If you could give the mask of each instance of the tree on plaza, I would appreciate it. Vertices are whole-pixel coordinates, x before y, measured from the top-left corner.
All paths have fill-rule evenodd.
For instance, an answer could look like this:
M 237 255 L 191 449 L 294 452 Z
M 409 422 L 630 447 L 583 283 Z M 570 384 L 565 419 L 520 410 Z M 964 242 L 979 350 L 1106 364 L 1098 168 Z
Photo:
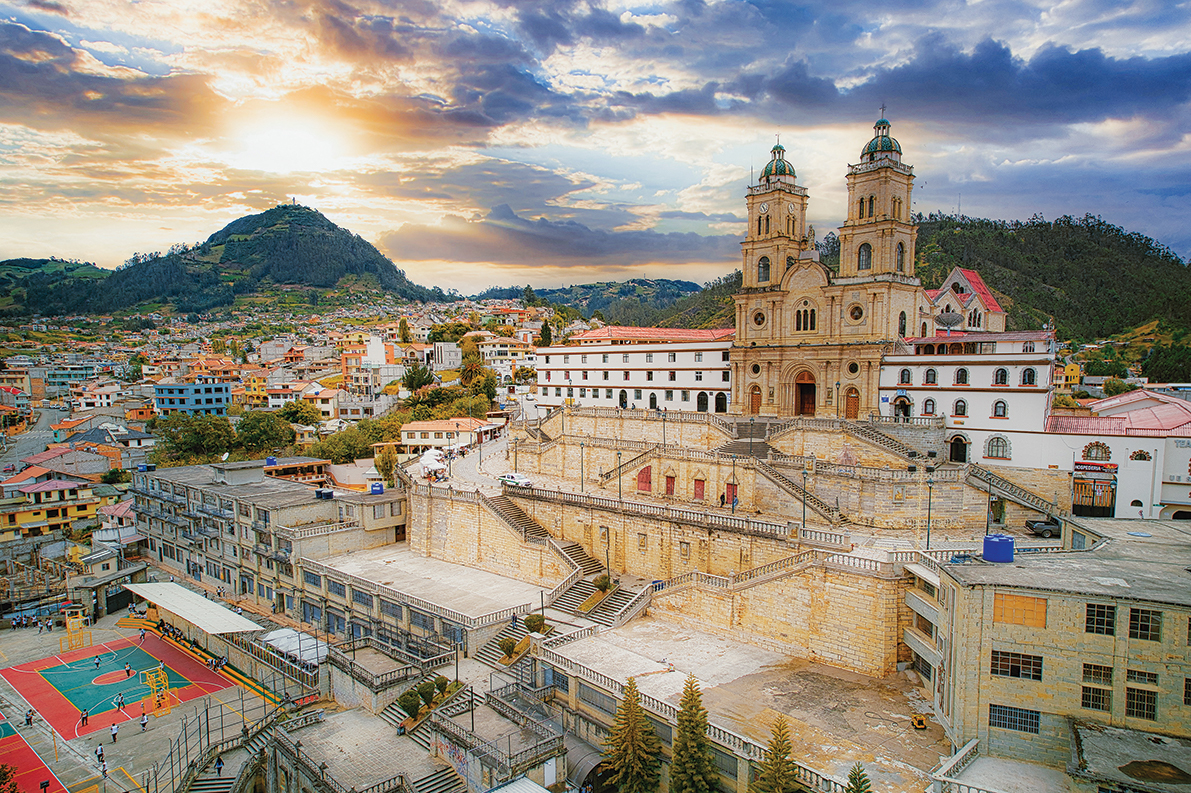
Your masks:
M 284 404 L 276 413 L 288 422 L 309 426 L 318 425 L 322 420 L 322 414 L 316 406 L 304 399 L 296 399 Z
M 686 679 L 677 717 L 677 729 L 673 744 L 669 783 L 670 793 L 712 793 L 717 788 L 717 774 L 709 740 L 706 734 L 708 727 L 708 712 L 702 703 L 700 687 L 693 675 Z
M 539 342 L 539 346 L 547 347 L 552 345 L 552 335 L 549 323 L 544 322 L 541 328 Z
M 630 677 L 624 687 L 621 701 L 617 709 L 612 730 L 604 742 L 605 750 L 603 755 L 606 765 L 612 772 L 607 782 L 622 793 L 652 793 L 658 789 L 661 767 L 661 743 L 640 704 L 640 695 L 634 678 Z
M 870 781 L 862 766 L 858 760 L 849 772 L 847 786 L 844 793 L 872 793 L 872 789 Z
M 403 317 L 399 323 L 399 330 L 398 328 L 400 342 L 403 344 L 408 344 L 412 343 L 413 337 L 407 319 Z
M 771 730 L 771 738 L 757 771 L 757 777 L 750 787 L 750 793 L 793 793 L 796 789 L 794 766 L 790 757 L 791 745 L 788 729 L 788 724 L 784 716 L 778 716 Z
M 407 368 L 402 378 L 402 384 L 410 393 L 415 392 L 419 389 L 434 382 L 434 377 L 432 373 L 426 366 L 419 364 L 413 364 Z
M 23 793 L 21 788 L 16 779 L 18 768 L 17 766 L 6 764 L 0 764 L 0 793 Z
M 237 440 L 247 451 L 254 452 L 288 446 L 293 443 L 296 435 L 294 430 L 286 420 L 275 412 L 255 410 L 245 412 L 238 423 L 236 429 Z

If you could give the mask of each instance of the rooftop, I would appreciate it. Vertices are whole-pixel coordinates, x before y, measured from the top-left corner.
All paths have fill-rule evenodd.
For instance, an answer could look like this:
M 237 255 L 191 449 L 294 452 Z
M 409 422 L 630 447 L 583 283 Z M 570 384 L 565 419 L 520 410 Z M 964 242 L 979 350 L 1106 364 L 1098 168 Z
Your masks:
M 543 588 L 485 571 L 416 554 L 403 544 L 385 546 L 321 560 L 321 564 L 334 570 L 380 584 L 448 608 L 470 617 L 478 617 L 510 607 L 528 603 L 538 604 Z
M 678 707 L 686 675 L 692 674 L 699 680 L 711 722 L 764 746 L 769 740 L 772 720 L 781 713 L 789 719 L 791 737 L 803 764 L 843 779 L 854 762 L 863 762 L 876 790 L 922 791 L 930 784 L 927 772 L 951 751 L 940 726 L 932 723 L 926 731 L 915 731 L 910 724 L 910 714 L 930 711 L 917 692 L 910 672 L 881 680 L 801 660 L 718 636 L 682 628 L 654 618 L 635 619 L 625 626 L 554 648 L 557 653 L 622 683 L 633 676 L 642 693 Z
M 1148 793 L 1173 793 L 1177 791 L 1186 791 L 1191 783 L 1191 741 L 1128 729 L 1073 721 L 1076 753 L 1073 764 L 1077 764 L 1076 776 L 1098 783 L 1112 783 L 1113 787 Z
M 278 508 L 305 503 L 314 500 L 314 491 L 312 487 L 288 480 L 265 476 L 261 480 L 232 485 L 215 482 L 213 465 L 196 465 L 157 470 L 151 475 L 162 481 L 203 489 L 208 492 L 225 496 L 230 499 L 238 499 L 268 508 Z
M 582 344 L 603 341 L 629 341 L 641 343 L 650 342 L 702 342 L 731 340 L 735 335 L 735 328 L 707 329 L 691 329 L 615 326 L 611 325 L 575 334 L 570 337 L 570 341 Z
M 1155 602 L 1186 607 L 1191 605 L 1191 540 L 1191 525 L 1183 521 L 1134 520 L 1081 518 L 1081 522 L 1104 537 L 1105 541 L 1092 550 L 1045 553 L 1017 554 L 1012 563 L 991 563 L 975 558 L 971 562 L 942 565 L 947 573 L 965 586 L 991 586 Z

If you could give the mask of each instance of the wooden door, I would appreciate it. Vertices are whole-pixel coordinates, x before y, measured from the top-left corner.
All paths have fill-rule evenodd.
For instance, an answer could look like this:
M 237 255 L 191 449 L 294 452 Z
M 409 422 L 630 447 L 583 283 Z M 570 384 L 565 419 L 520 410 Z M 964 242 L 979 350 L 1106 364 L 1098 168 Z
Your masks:
M 750 414 L 759 414 L 761 404 L 761 393 L 759 388 L 755 388 L 750 394 Z
M 853 420 L 857 419 L 859 414 L 859 393 L 857 389 L 853 388 L 849 388 L 845 396 L 845 415 L 846 419 Z

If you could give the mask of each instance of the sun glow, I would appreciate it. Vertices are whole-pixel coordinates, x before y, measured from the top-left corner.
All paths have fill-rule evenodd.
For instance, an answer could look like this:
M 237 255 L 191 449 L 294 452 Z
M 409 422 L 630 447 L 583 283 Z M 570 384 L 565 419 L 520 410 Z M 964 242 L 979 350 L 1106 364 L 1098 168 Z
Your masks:
M 346 166 L 351 155 L 343 134 L 329 125 L 308 119 L 293 118 L 289 119 L 271 119 L 267 122 L 249 127 L 231 141 L 228 163 L 236 168 L 282 174 L 298 172 L 326 172 L 338 170 Z

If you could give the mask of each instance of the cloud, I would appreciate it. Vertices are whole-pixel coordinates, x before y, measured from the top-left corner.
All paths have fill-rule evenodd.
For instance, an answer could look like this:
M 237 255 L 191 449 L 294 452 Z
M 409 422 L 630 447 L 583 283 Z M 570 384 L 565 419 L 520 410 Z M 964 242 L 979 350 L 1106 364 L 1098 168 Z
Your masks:
M 540 264 L 555 267 L 584 266 L 626 266 L 664 262 L 679 264 L 699 262 L 723 262 L 725 268 L 731 266 L 739 255 L 739 239 L 736 235 L 704 236 L 692 233 L 661 233 L 653 231 L 611 231 L 591 228 L 573 221 L 529 220 L 519 216 L 506 204 L 494 208 L 480 221 L 469 221 L 457 216 L 447 216 L 439 226 L 406 224 L 382 238 L 382 245 L 394 259 L 403 261 L 446 260 L 522 266 Z
M 710 214 L 702 212 L 680 211 L 675 210 L 673 211 L 662 211 L 657 216 L 662 219 L 674 219 L 704 221 L 720 223 L 725 222 L 743 222 L 747 219 L 732 213 L 718 213 Z
M 25 5 L 26 7 L 49 13 L 57 14 L 63 16 L 70 16 L 70 10 L 65 4 L 51 0 L 26 0 Z

